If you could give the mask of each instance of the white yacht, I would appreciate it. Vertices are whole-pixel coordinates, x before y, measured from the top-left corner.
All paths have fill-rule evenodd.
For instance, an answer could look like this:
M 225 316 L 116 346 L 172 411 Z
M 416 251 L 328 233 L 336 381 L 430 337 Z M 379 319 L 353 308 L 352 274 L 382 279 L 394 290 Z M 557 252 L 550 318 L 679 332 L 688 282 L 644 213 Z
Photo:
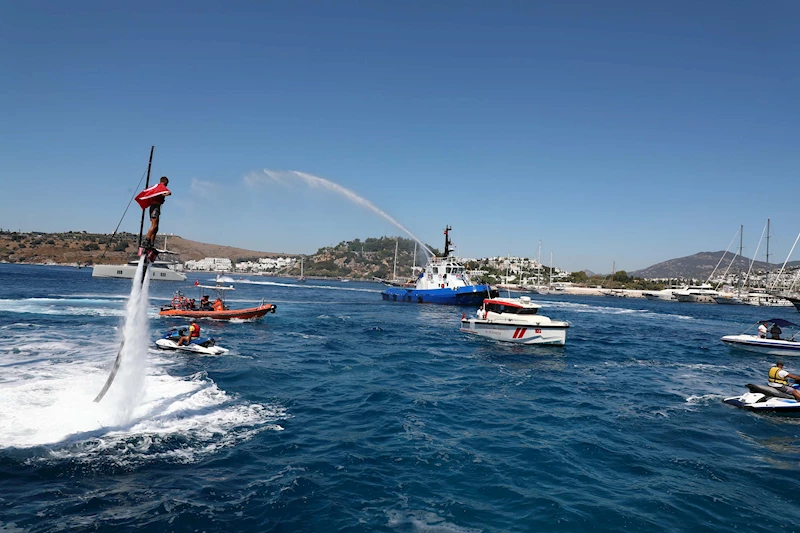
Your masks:
M 697 286 L 690 286 L 685 289 L 674 292 L 676 299 L 680 302 L 703 303 L 716 303 L 714 297 L 719 296 L 720 292 L 714 289 L 708 284 L 705 284 Z
M 151 280 L 172 281 L 185 281 L 187 278 L 183 271 L 183 266 L 178 260 L 158 260 L 149 266 L 148 272 L 150 272 Z M 137 269 L 138 263 L 138 259 L 123 265 L 93 265 L 92 277 L 105 278 L 116 278 L 133 279 Z
M 643 291 L 642 295 L 648 300 L 659 301 L 670 301 L 674 302 L 678 301 L 675 293 L 683 289 L 665 289 L 658 291 Z
M 152 263 L 148 268 L 152 280 L 171 281 L 186 281 L 186 276 L 183 272 L 183 264 L 175 258 L 171 259 L 159 259 Z M 139 261 L 138 258 L 123 265 L 93 265 L 92 277 L 133 279 L 137 269 Z M 159 256 L 166 255 L 177 256 L 177 252 L 171 252 L 166 249 L 167 239 L 165 235 L 164 240 L 164 250 L 158 250 Z

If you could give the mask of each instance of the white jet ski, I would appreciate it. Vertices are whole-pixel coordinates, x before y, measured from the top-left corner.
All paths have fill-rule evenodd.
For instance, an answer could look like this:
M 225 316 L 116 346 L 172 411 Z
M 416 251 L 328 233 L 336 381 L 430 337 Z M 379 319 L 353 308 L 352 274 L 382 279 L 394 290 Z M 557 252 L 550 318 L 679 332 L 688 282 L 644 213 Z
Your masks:
M 749 391 L 741 396 L 723 399 L 724 403 L 738 407 L 760 412 L 800 413 L 800 403 L 792 395 L 781 392 L 774 387 L 750 384 L 746 384 Z
M 155 341 L 155 343 L 159 348 L 167 350 L 178 350 L 203 355 L 221 355 L 228 352 L 229 350 L 216 345 L 215 339 L 199 337 L 190 340 L 190 344 L 178 346 L 179 338 L 187 333 L 185 329 L 172 329 L 165 336 Z

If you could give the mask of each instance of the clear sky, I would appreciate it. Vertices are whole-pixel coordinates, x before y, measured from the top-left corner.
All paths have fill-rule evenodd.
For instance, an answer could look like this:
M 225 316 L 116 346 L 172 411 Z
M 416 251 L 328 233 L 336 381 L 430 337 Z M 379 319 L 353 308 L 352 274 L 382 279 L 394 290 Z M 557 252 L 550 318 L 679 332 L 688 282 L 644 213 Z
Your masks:
M 459 255 L 468 257 L 509 254 L 535 256 L 541 239 L 543 260 L 553 251 L 556 265 L 566 269 L 633 270 L 674 257 L 724 249 L 743 223 L 746 255 L 752 255 L 767 218 L 772 220 L 771 252 L 776 263 L 783 261 L 798 232 L 800 3 L 794 1 L 558 2 L 199 2 L 5 2 L 0 5 L 0 228 L 27 231 L 113 231 L 146 166 L 151 144 L 155 146 L 153 177 L 169 176 L 172 195 L 164 206 L 160 230 L 195 240 L 265 251 L 307 254 L 344 240 L 401 234 L 391 223 L 341 194 L 297 180 L 251 179 L 269 171 L 298 171 L 336 183 L 377 206 L 424 241 L 441 249 L 443 227 L 451 224 Z M 121 229 L 138 232 L 139 211 L 134 203 Z

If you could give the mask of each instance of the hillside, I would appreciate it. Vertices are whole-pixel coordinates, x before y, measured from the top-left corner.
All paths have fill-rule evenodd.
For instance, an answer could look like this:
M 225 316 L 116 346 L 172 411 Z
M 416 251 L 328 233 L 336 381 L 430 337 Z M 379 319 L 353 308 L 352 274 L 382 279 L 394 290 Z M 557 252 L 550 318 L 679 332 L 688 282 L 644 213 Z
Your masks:
M 0 232 L 0 261 L 29 263 L 88 264 L 107 264 L 124 263 L 136 256 L 138 236 L 130 233 L 117 234 L 109 245 L 110 234 L 92 234 L 83 232 L 48 233 L 34 232 L 28 233 Z M 241 258 L 270 257 L 285 255 L 272 252 L 263 252 L 192 241 L 176 236 L 169 236 L 167 243 L 169 250 L 179 253 L 182 261 L 201 259 L 205 257 L 225 257 L 235 261 Z M 159 236 L 158 245 L 163 247 L 163 240 Z
M 637 271 L 629 272 L 629 275 L 646 279 L 661 278 L 677 278 L 706 280 L 714 270 L 725 252 L 719 251 L 717 252 L 702 252 L 692 255 L 668 260 Z M 736 272 L 747 271 L 750 267 L 750 259 L 736 254 L 734 263 L 729 272 Z M 728 267 L 735 255 L 728 253 L 718 268 L 717 273 L 723 273 Z M 753 266 L 753 272 L 764 272 L 767 268 L 766 262 L 756 261 Z M 800 261 L 794 261 L 787 264 L 787 267 L 800 265 Z M 771 263 L 771 270 L 776 270 L 781 266 Z

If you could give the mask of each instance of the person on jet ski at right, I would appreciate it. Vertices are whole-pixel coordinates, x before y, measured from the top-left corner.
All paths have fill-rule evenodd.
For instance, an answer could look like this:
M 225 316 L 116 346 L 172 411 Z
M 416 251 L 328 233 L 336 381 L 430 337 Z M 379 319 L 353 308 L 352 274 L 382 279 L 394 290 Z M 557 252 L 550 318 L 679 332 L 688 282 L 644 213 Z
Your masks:
M 768 375 L 768 385 L 786 394 L 793 395 L 796 400 L 800 402 L 800 391 L 789 386 L 786 378 L 790 378 L 800 383 L 800 376 L 795 375 L 783 370 L 784 363 L 779 359 L 772 368 L 770 368 Z

